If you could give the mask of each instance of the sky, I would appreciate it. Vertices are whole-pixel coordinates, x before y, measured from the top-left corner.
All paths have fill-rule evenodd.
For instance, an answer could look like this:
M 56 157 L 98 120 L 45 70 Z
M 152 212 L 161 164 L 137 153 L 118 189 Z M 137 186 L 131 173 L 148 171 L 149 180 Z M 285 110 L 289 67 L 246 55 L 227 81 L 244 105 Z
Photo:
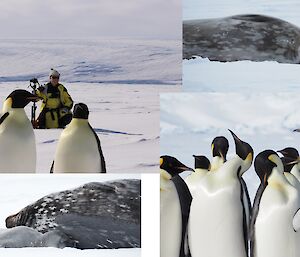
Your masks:
M 46 0 L 42 1 L 38 0 L 1 0 L 0 5 L 0 29 L 1 33 L 0 38 L 73 38 L 118 37 L 148 39 L 181 39 L 181 0 L 73 0 Z

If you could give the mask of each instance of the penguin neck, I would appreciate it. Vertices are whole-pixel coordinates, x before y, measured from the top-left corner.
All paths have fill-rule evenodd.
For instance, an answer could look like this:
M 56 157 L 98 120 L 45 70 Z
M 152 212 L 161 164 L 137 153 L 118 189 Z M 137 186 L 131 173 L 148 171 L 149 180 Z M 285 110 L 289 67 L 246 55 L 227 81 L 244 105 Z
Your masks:
M 290 173 L 293 174 L 300 182 L 300 169 L 299 168 L 300 164 L 295 164 L 292 169 Z
M 6 99 L 4 103 L 2 108 L 2 112 L 3 114 L 12 110 L 12 109 L 16 109 L 14 108 L 12 108 L 12 100 L 13 99 L 9 98 L 7 99 Z
M 243 160 L 237 155 L 231 159 L 227 161 L 217 170 L 216 169 L 216 173 L 220 174 L 220 176 L 225 176 L 235 177 L 241 177 L 240 173 L 241 174 L 242 174 L 241 169 L 243 169 Z
M 7 112 L 8 112 L 15 117 L 20 120 L 23 120 L 28 119 L 26 114 L 24 108 L 7 108 L 5 112 L 3 107 L 3 114 Z
M 87 125 L 89 124 L 88 119 L 72 118 L 72 120 L 70 124 L 70 126 L 82 126 Z
M 209 172 L 207 171 L 209 170 L 200 168 L 196 168 L 193 170 L 195 171 L 190 174 L 196 173 L 194 174 L 200 174 L 201 172 L 201 174 Z
M 298 180 L 291 174 L 288 174 L 288 179 L 285 175 L 285 174 L 275 167 L 272 172 L 269 178 L 268 179 L 268 187 L 272 187 L 273 190 L 275 190 L 279 191 L 286 196 L 287 201 L 293 201 L 297 199 L 298 202 L 299 196 L 299 192 L 298 190 L 300 189 Z
M 160 169 L 160 174 L 161 180 L 166 180 L 167 181 L 171 180 L 172 177 L 166 170 Z
M 295 187 L 299 187 L 299 182 L 297 178 L 291 173 L 289 172 L 284 172 L 284 176 L 285 176 L 289 183 Z
M 272 172 L 268 179 L 268 185 L 274 187 L 279 188 L 277 187 L 282 187 L 284 184 L 289 183 L 283 172 L 276 167 L 274 168 L 273 168 Z
M 217 170 L 221 167 L 224 162 L 224 159 L 223 158 L 219 156 L 215 156 L 215 158 L 214 156 L 211 163 L 211 167 L 210 171 L 212 172 Z
M 170 184 L 172 176 L 166 171 L 162 169 L 160 169 L 160 190 L 162 191 L 167 190 L 170 186 Z
M 8 112 L 12 114 L 16 117 L 17 117 L 21 120 L 28 119 L 26 114 L 24 108 L 12 108 L 12 100 L 13 99 L 9 98 L 7 99 L 6 99 L 3 105 L 2 111 L 2 115 L 3 114 L 7 112 Z

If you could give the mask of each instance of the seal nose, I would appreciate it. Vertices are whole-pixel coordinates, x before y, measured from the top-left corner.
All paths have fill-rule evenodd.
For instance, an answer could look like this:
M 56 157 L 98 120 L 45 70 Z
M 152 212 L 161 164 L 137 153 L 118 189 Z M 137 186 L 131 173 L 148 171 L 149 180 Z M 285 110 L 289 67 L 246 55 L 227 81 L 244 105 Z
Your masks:
M 14 227 L 14 218 L 17 214 L 13 215 L 12 215 L 8 217 L 7 217 L 5 221 L 6 225 L 7 228 L 11 228 Z

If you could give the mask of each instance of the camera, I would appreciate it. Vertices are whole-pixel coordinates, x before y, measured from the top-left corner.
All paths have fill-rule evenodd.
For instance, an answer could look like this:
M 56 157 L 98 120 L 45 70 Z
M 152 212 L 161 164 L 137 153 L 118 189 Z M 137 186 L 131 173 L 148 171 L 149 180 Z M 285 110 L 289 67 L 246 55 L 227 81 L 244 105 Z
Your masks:
M 29 80 L 31 81 L 30 82 L 35 84 L 38 83 L 38 79 L 37 78 L 33 78 Z

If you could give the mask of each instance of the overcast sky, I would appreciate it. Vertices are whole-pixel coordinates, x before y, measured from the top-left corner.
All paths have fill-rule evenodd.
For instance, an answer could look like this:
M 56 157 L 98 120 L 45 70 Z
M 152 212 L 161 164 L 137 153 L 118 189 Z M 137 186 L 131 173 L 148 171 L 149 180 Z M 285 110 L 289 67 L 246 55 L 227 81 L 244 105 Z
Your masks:
M 57 38 L 68 37 L 73 38 L 96 37 L 129 37 L 142 38 L 165 39 L 181 39 L 181 0 L 0 0 L 0 38 Z

